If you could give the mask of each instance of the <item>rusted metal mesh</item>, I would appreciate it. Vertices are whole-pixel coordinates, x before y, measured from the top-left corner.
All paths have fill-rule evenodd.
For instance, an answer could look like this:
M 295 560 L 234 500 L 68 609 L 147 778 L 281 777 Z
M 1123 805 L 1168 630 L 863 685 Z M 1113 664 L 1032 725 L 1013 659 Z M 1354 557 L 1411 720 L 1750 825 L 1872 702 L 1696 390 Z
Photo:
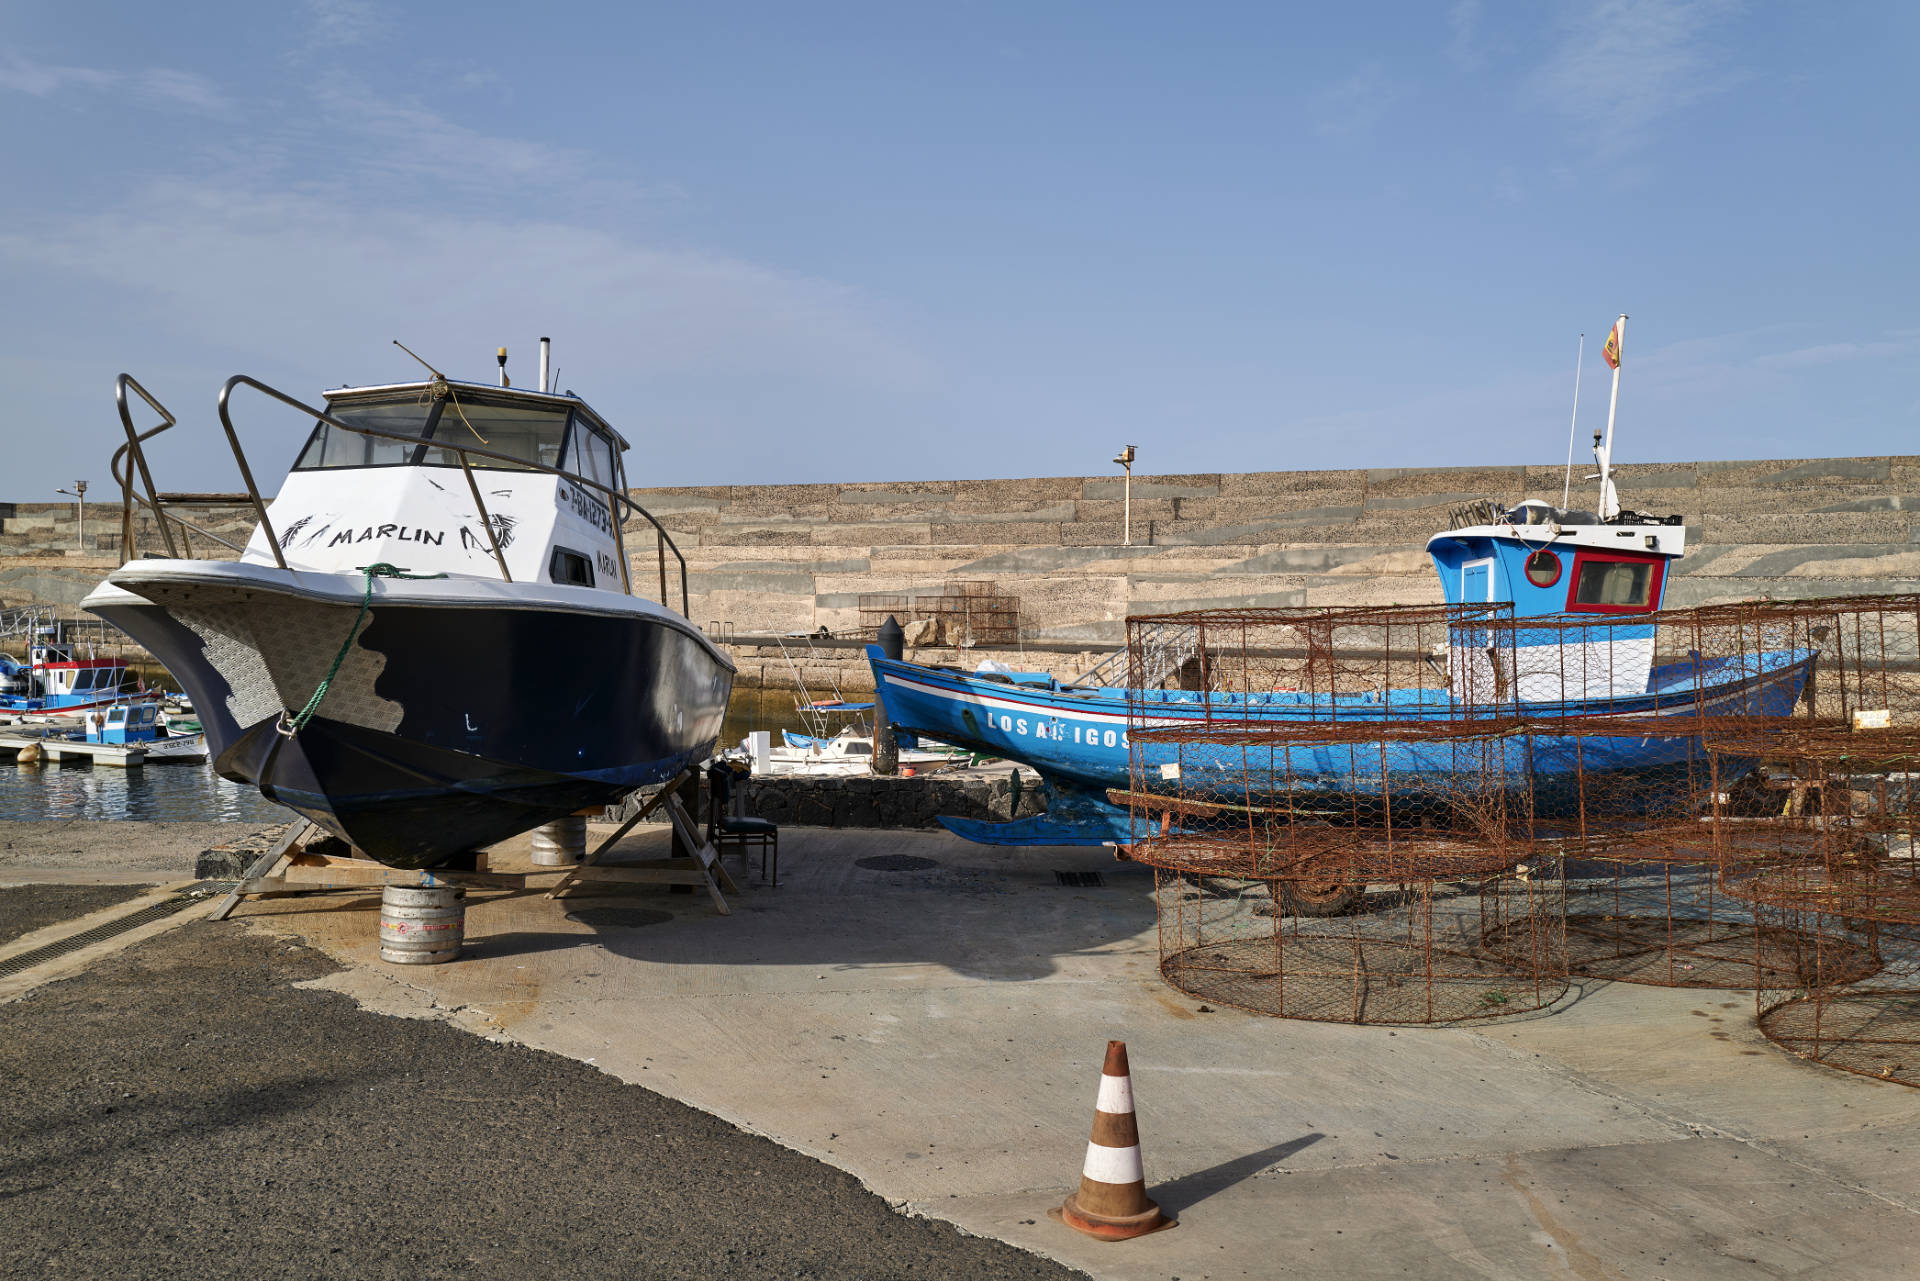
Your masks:
M 1767 601 L 1705 607 L 1688 612 L 1693 644 L 1709 677 L 1729 669 L 1757 675 L 1798 664 L 1806 673 L 1798 701 L 1786 708 L 1767 698 L 1730 699 L 1709 707 L 1709 729 L 1715 733 L 1772 732 L 1787 728 L 1842 736 L 1854 732 L 1856 715 L 1865 723 L 1911 728 L 1920 726 L 1920 595 L 1908 594 L 1790 601 Z
M 1130 856 L 1158 868 L 1162 972 L 1172 984 L 1201 997 L 1285 1017 L 1366 1023 L 1427 1023 L 1491 1017 L 1543 1007 L 1566 991 L 1564 893 L 1557 856 L 1532 857 L 1530 785 L 1516 717 L 1466 666 L 1489 624 L 1509 617 L 1505 606 L 1262 610 L 1131 620 L 1130 787 L 1111 796 L 1134 816 Z M 1171 634 L 1185 636 L 1191 655 L 1178 689 L 1146 689 L 1145 675 L 1177 671 L 1153 652 Z M 1356 896 L 1341 916 L 1311 917 L 1295 908 L 1330 892 Z
M 1320 918 L 1291 914 L 1283 901 L 1291 882 L 1205 876 L 1163 869 L 1156 873 L 1161 972 L 1170 984 L 1202 1000 L 1281 1017 L 1362 1024 L 1429 1024 L 1484 1019 L 1545 1008 L 1568 990 L 1563 931 L 1563 883 L 1551 863 L 1506 871 L 1483 879 L 1451 881 L 1431 877 L 1374 892 L 1348 915 Z
M 1133 820 L 1132 857 L 1157 866 L 1212 875 L 1349 881 L 1485 874 L 1505 865 L 1508 833 L 1525 820 L 1511 811 L 1525 797 L 1508 786 L 1509 755 L 1497 736 L 1513 724 L 1449 693 L 1449 664 L 1465 632 L 1510 615 L 1505 607 L 1416 607 L 1223 611 L 1130 620 L 1129 789 L 1110 798 L 1129 807 Z M 1197 689 L 1152 689 L 1141 686 L 1171 621 L 1190 636 Z
M 1801 1057 L 1840 1070 L 1920 1088 L 1920 935 L 1910 926 L 1863 923 L 1860 934 L 1885 963 L 1869 981 L 1851 984 L 1819 983 L 1797 989 L 1763 992 L 1758 1011 L 1759 1027 L 1770 1040 Z
M 1785 876 L 1781 847 L 1806 844 L 1805 824 L 1778 822 L 1807 788 L 1781 754 L 1812 745 L 1858 765 L 1864 743 L 1887 744 L 1920 719 L 1920 597 L 1868 597 L 1806 602 L 1766 602 L 1637 616 L 1592 615 L 1516 620 L 1501 606 L 1215 611 L 1131 620 L 1130 787 L 1110 796 L 1133 814 L 1131 857 L 1175 873 L 1248 882 L 1286 903 L 1345 887 L 1399 885 L 1418 903 L 1426 886 L 1499 878 L 1521 864 L 1564 866 L 1564 936 L 1554 955 L 1578 975 L 1669 985 L 1774 989 L 1853 984 L 1881 967 L 1878 952 L 1849 929 L 1844 904 L 1820 904 L 1801 858 L 1792 894 L 1767 891 Z M 1885 861 L 1867 892 L 1876 904 L 1892 901 Z M 1184 664 L 1168 661 L 1169 637 L 1189 650 Z
M 1705 864 L 1667 860 L 1578 862 L 1568 861 L 1568 950 L 1570 971 L 1579 976 L 1659 986 L 1762 990 L 1813 982 L 1853 980 L 1873 973 L 1879 966 L 1871 950 L 1849 940 L 1835 920 L 1755 902 L 1724 885 L 1717 869 Z
M 1568 858 L 1568 951 L 1576 975 L 1667 985 L 1764 989 L 1817 972 L 1819 982 L 1848 982 L 1877 970 L 1878 962 L 1829 915 L 1729 894 L 1724 890 L 1775 857 L 1769 836 L 1752 830 L 1751 821 L 1778 813 L 1790 794 L 1772 750 L 1789 738 L 1820 739 L 1849 733 L 1853 713 L 1866 706 L 1909 705 L 1915 664 L 1915 598 L 1882 597 L 1719 606 L 1642 618 L 1522 620 L 1492 649 L 1509 660 L 1531 746 L 1537 839 L 1552 841 Z
M 1020 597 L 1001 592 L 995 582 L 978 580 L 951 581 L 940 588 L 897 593 L 860 593 L 857 599 L 861 632 L 870 636 L 890 615 L 903 625 L 923 621 L 933 624 L 920 644 L 965 647 L 1017 646 L 1021 638 Z
M 1796 1055 L 1844 1070 L 1920 1087 L 1920 761 L 1920 726 L 1841 728 L 1831 716 L 1779 732 L 1726 737 L 1709 743 L 1714 754 L 1758 758 L 1771 804 L 1759 816 L 1725 813 L 1715 821 L 1726 846 L 1743 854 L 1737 873 L 1729 873 L 1727 890 L 1748 900 L 1755 911 L 1799 920 L 1814 952 L 1800 974 L 1769 985 L 1756 997 L 1761 1029 Z M 1862 953 L 1874 964 L 1856 965 Z
M 1141 699 L 1140 717 L 1151 720 L 1156 710 L 1171 714 L 1185 708 L 1203 721 L 1230 724 L 1263 720 L 1263 703 L 1243 704 L 1230 699 L 1199 700 L 1179 694 L 1201 691 L 1260 699 L 1273 694 L 1297 696 L 1271 701 L 1291 708 L 1299 720 L 1379 720 L 1377 707 L 1369 714 L 1365 697 L 1387 691 L 1423 691 L 1438 703 L 1452 702 L 1447 664 L 1453 649 L 1472 647 L 1475 629 L 1512 619 L 1511 605 L 1488 604 L 1355 607 L 1299 607 L 1199 611 L 1128 618 L 1129 687 L 1137 692 L 1168 691 L 1169 699 Z M 1167 671 L 1162 651 L 1173 644 L 1192 657 L 1184 677 Z

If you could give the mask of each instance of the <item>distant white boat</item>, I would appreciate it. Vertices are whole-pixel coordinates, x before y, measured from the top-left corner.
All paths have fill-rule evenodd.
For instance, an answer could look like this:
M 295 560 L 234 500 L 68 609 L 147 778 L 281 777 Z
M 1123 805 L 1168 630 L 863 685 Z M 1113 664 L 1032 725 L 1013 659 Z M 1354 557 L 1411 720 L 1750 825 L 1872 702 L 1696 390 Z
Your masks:
M 873 736 L 850 727 L 831 738 L 783 732 L 784 745 L 775 747 L 767 731 L 754 732 L 741 741 L 740 750 L 751 763 L 755 776 L 780 775 L 845 776 L 870 774 L 875 748 Z M 918 768 L 966 762 L 970 754 L 960 749 L 931 749 L 915 747 L 899 749 L 898 757 L 901 767 Z

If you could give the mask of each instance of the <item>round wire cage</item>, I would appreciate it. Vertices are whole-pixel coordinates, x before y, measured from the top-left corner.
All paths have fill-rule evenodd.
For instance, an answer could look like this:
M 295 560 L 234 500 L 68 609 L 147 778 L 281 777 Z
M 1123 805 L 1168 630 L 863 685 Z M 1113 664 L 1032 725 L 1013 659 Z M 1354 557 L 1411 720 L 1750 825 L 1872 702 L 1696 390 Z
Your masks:
M 1559 999 L 1568 989 L 1563 919 L 1565 890 L 1557 868 L 1526 864 L 1470 884 L 1431 877 L 1368 892 L 1355 908 L 1335 918 L 1290 914 L 1284 903 L 1287 881 L 1204 876 L 1161 868 L 1156 884 L 1161 973 L 1171 985 L 1203 1000 L 1284 1018 L 1372 1025 L 1418 1025 L 1472 1021 L 1539 1010 Z

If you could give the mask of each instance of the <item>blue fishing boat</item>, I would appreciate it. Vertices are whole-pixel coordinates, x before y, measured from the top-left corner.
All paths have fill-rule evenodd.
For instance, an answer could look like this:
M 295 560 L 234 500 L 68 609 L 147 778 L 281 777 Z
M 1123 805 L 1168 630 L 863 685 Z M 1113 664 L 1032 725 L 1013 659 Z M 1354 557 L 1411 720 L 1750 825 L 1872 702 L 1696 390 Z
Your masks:
M 158 700 L 159 692 L 148 692 L 123 658 L 98 656 L 87 647 L 71 640 L 59 623 L 50 622 L 34 629 L 22 660 L 0 652 L 0 713 L 15 715 L 43 714 L 75 715 L 119 702 Z
M 1050 793 L 1045 814 L 1002 824 L 942 817 L 947 828 L 978 842 L 1002 845 L 1087 845 L 1130 842 L 1139 835 L 1129 811 L 1110 802 L 1108 792 L 1129 789 L 1130 774 L 1180 780 L 1180 793 L 1244 806 L 1284 794 L 1295 804 L 1374 791 L 1409 805 L 1450 776 L 1458 747 L 1417 727 L 1482 725 L 1501 755 L 1492 768 L 1528 786 L 1536 816 L 1606 817 L 1583 807 L 1578 778 L 1634 772 L 1646 786 L 1612 789 L 1640 806 L 1666 786 L 1673 792 L 1701 762 L 1700 716 L 1785 715 L 1801 696 L 1817 654 L 1809 648 L 1712 658 L 1689 652 L 1656 665 L 1656 639 L 1672 567 L 1686 552 L 1682 518 L 1621 510 L 1610 478 L 1611 427 L 1607 443 L 1594 446 L 1602 474 L 1600 511 L 1582 512 L 1535 499 L 1509 507 L 1489 502 L 1463 506 L 1426 545 L 1448 605 L 1461 612 L 1447 639 L 1445 687 L 1348 693 L 1127 688 L 1111 684 L 1063 682 L 1043 673 L 978 673 L 888 659 L 877 645 L 868 649 L 879 699 L 897 729 L 1021 762 L 1038 771 Z M 1351 740 L 1354 724 L 1379 726 L 1371 760 L 1362 768 L 1349 746 L 1314 738 Z M 1210 743 L 1206 727 L 1224 722 L 1246 731 L 1230 743 Z

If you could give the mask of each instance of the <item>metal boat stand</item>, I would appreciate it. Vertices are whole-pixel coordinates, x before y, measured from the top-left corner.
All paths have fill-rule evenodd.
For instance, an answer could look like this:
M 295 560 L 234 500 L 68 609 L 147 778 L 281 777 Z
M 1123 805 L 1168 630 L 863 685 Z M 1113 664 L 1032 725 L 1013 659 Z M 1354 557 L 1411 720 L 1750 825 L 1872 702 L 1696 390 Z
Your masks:
M 679 789 L 693 774 L 689 770 L 678 776 L 594 849 L 584 862 L 569 871 L 547 894 L 548 899 L 558 899 L 583 882 L 686 885 L 705 888 L 720 915 L 731 914 L 723 893 L 740 894 L 740 890 L 679 799 Z M 691 853 L 616 865 L 601 865 L 597 861 L 636 825 L 663 805 L 674 830 L 676 847 Z

